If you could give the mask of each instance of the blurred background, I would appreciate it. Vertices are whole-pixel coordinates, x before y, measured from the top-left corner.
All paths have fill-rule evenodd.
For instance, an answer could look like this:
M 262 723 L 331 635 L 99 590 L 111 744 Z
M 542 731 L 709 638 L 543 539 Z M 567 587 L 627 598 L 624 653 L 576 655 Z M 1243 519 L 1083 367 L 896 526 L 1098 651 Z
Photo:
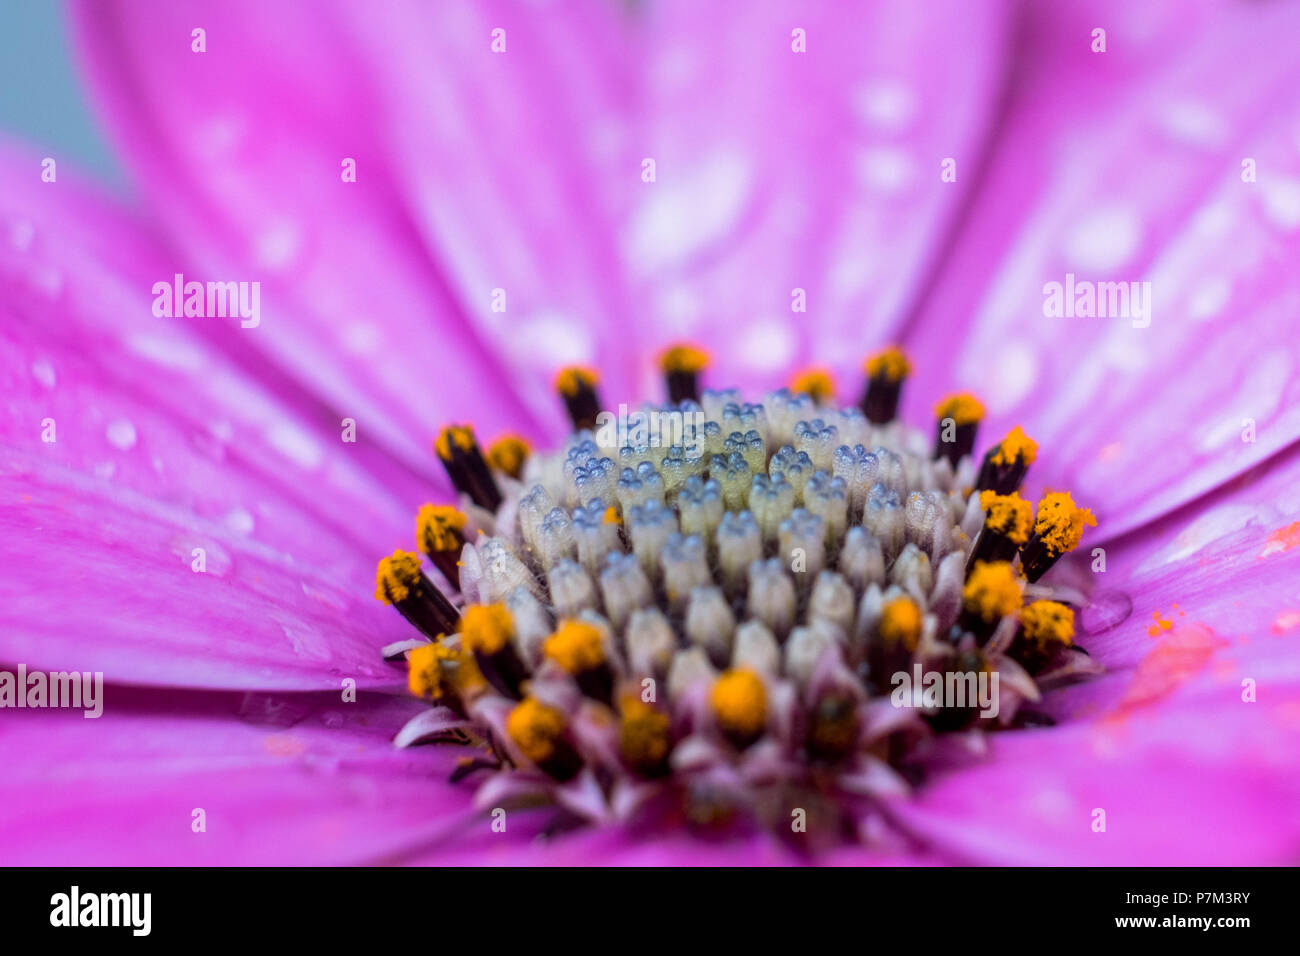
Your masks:
M 0 3 L 0 132 L 35 149 L 53 151 L 121 193 L 126 187 L 125 179 L 89 109 L 73 59 L 63 5 L 53 0 L 6 0 Z

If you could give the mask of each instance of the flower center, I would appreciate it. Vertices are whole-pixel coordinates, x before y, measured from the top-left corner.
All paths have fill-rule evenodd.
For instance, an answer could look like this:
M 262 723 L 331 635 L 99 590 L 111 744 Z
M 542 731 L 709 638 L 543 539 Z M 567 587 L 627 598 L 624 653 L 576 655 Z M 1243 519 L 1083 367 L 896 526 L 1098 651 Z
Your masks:
M 428 640 L 407 652 L 410 691 L 458 715 L 472 732 L 456 738 L 489 754 L 473 761 L 596 823 L 672 808 L 674 820 L 778 824 L 802 806 L 816 806 L 837 834 L 878 832 L 864 823 L 887 796 L 926 776 L 935 736 L 962 730 L 964 739 L 1029 723 L 1044 689 L 1098 671 L 1073 638 L 1078 592 L 1037 583 L 1096 521 L 1067 494 L 1047 494 L 1036 508 L 1017 493 L 1039 449 L 1018 426 L 976 462 L 972 455 L 985 408 L 975 396 L 957 393 L 937 403 L 935 440 L 897 420 L 899 398 L 912 364 L 899 348 L 887 348 L 865 361 L 866 384 L 857 407 L 838 406 L 830 373 L 812 369 L 753 404 L 735 390 L 700 391 L 707 355 L 685 344 L 669 349 L 661 359 L 669 402 L 620 417 L 602 411 L 595 370 L 567 368 L 555 380 L 575 431 L 554 454 L 534 453 L 519 436 L 505 435 L 483 453 L 470 426 L 449 426 L 434 445 L 460 498 L 456 505 L 425 505 L 416 518 L 416 541 L 440 580 L 425 575 L 419 554 L 400 551 L 378 563 L 376 597 L 396 607 Z

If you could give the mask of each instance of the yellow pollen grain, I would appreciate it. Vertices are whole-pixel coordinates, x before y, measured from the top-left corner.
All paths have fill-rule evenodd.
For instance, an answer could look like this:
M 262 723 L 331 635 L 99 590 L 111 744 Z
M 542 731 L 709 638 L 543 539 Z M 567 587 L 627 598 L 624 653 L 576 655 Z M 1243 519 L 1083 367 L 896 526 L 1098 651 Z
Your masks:
M 992 463 L 999 466 L 1004 466 L 1019 463 L 1025 465 L 1032 464 L 1036 459 L 1038 446 L 1036 442 L 1025 434 L 1020 426 L 1016 426 L 1003 440 L 996 449 L 991 459 Z
M 599 378 L 596 370 L 583 366 L 573 366 L 562 369 L 555 378 L 555 386 L 562 395 L 573 398 L 584 388 L 593 388 L 598 384 Z
M 1007 495 L 999 495 L 992 491 L 987 490 L 980 493 L 980 505 L 986 512 L 985 526 L 1018 544 L 1024 544 L 1028 539 L 1034 524 L 1032 504 L 1013 492 Z
M 911 370 L 911 365 L 910 361 L 902 349 L 896 346 L 889 346 L 869 356 L 864 365 L 865 371 L 869 378 L 876 379 L 885 379 L 891 381 L 900 381 L 908 376 Z
M 506 732 L 522 753 L 530 760 L 538 764 L 544 764 L 555 754 L 557 743 L 565 730 L 566 723 L 563 715 L 558 709 L 542 703 L 533 697 L 527 697 L 512 709 L 506 720 Z
M 759 734 L 765 726 L 767 713 L 766 694 L 763 682 L 754 671 L 746 669 L 733 669 L 722 674 L 715 683 L 711 692 L 711 705 L 719 726 L 725 732 L 739 736 L 750 737 Z
M 467 650 L 488 655 L 496 654 L 504 649 L 513 634 L 513 619 L 508 609 L 500 603 L 485 605 L 472 605 L 465 610 L 460 626 L 463 642 Z
M 1078 545 L 1085 526 L 1096 526 L 1097 522 L 1089 509 L 1079 508 L 1074 503 L 1070 493 L 1048 493 L 1039 501 L 1034 532 L 1042 541 L 1050 555 L 1055 556 L 1068 552 Z
M 419 646 L 408 654 L 408 686 L 411 693 L 420 698 L 437 701 L 452 697 L 465 702 L 486 688 L 486 683 L 472 654 L 457 646 L 452 646 L 439 642 Z
M 991 623 L 1019 609 L 1023 599 L 1018 580 L 1010 563 L 977 561 L 963 589 L 963 604 L 966 610 L 977 615 L 986 622 Z
M 455 448 L 466 452 L 472 451 L 476 446 L 476 440 L 472 427 L 465 425 L 450 425 L 444 427 L 440 432 L 434 443 L 435 450 L 439 457 L 445 461 L 451 461 Z
M 1040 650 L 1045 650 L 1052 644 L 1071 645 L 1075 631 L 1074 622 L 1074 611 L 1066 605 L 1052 601 L 1037 601 L 1024 607 L 1021 613 L 1021 623 L 1024 636 L 1037 644 Z
M 884 605 L 878 627 L 880 637 L 889 647 L 897 647 L 900 643 L 910 652 L 915 650 L 919 642 L 922 625 L 922 615 L 919 606 L 911 598 L 899 597 Z
M 613 506 L 606 507 L 602 520 L 604 524 L 620 524 L 621 521 L 617 507 Z
M 678 373 L 698 373 L 706 368 L 709 362 L 709 357 L 708 353 L 697 347 L 687 344 L 677 344 L 666 349 L 661 355 L 659 361 L 661 369 L 665 374 Z
M 531 447 L 525 439 L 515 433 L 508 433 L 493 441 L 486 452 L 489 465 L 517 480 L 522 477 L 523 468 L 531 452 Z
M 1167 619 L 1163 617 L 1161 611 L 1157 610 L 1151 615 L 1155 623 L 1147 628 L 1149 636 L 1157 636 L 1163 631 L 1168 631 L 1172 630 L 1174 623 L 1172 619 Z M 1180 616 L 1184 616 L 1184 612 L 1180 612 Z M 1174 605 L 1175 609 L 1178 606 Z
M 420 559 L 416 553 L 397 550 L 391 556 L 380 559 L 377 566 L 375 598 L 386 604 L 396 604 L 404 601 L 418 590 L 421 573 Z
M 792 392 L 800 394 L 807 394 L 817 403 L 829 402 L 834 397 L 835 389 L 833 379 L 829 371 L 823 368 L 808 368 L 797 373 L 792 377 L 789 387 Z
M 452 551 L 459 551 L 463 544 L 463 534 L 466 524 L 466 516 L 453 506 L 426 504 L 419 509 L 416 522 L 416 540 L 422 550 L 430 555 Z
M 670 723 L 668 716 L 634 695 L 627 695 L 620 700 L 619 746 L 621 755 L 633 767 L 650 767 L 659 765 L 666 758 L 671 746 Z
M 429 699 L 438 699 L 441 695 L 441 685 L 440 662 L 437 654 L 438 644 L 430 643 L 412 649 L 408 655 L 408 688 L 414 696 Z
M 936 418 L 941 421 L 950 418 L 958 425 L 978 424 L 984 416 L 985 410 L 981 401 L 970 393 L 956 393 L 941 400 L 935 407 Z
M 584 621 L 570 620 L 564 622 L 543 644 L 543 654 L 570 674 L 578 674 L 597 668 L 605 662 L 602 633 L 597 627 Z

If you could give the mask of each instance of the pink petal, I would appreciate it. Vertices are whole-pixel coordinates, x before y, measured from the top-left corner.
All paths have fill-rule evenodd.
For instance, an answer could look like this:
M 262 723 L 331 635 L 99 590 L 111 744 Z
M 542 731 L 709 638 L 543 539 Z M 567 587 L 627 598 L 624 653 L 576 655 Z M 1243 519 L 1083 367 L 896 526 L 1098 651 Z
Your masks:
M 1261 684 L 1297 676 L 1291 639 L 1300 631 L 1300 589 L 1295 583 L 1300 554 L 1300 499 L 1295 490 L 1300 468 L 1300 443 L 1209 496 L 1106 548 L 1106 573 L 1096 575 L 1093 602 L 1130 610 L 1119 627 L 1094 608 L 1082 613 L 1081 625 L 1095 633 L 1081 633 L 1078 639 L 1108 672 L 1103 678 L 1068 688 L 1045 699 L 1058 716 L 1091 717 L 1119 703 L 1146 702 L 1176 688 L 1187 692 L 1198 687 L 1216 695 L 1224 679 L 1250 676 Z
M 1300 79 L 1292 38 L 1300 24 L 1300 10 L 1288 5 L 1133 4 L 1118 2 L 1029 5 L 1017 81 L 994 159 L 943 274 L 908 338 L 921 372 L 907 387 L 911 417 L 925 421 L 941 392 L 967 387 L 981 392 L 990 409 L 982 446 L 990 445 L 1018 422 L 1043 444 L 1030 486 L 1068 488 L 1098 515 L 1103 535 L 1115 535 L 1155 518 L 1260 461 L 1300 436 L 1300 381 L 1293 358 L 1275 345 L 1291 336 L 1300 281 L 1288 266 L 1300 250 L 1300 159 L 1294 146 L 1294 91 Z M 1044 315 L 1044 284 L 1065 281 L 1068 272 L 1078 280 L 1152 282 L 1151 325 L 1138 329 L 1131 318 L 1049 318 Z M 1091 53 L 1092 29 L 1107 28 L 1107 52 Z M 1243 158 L 1255 159 L 1258 182 L 1242 182 Z M 1244 418 L 1254 421 L 1255 442 L 1243 442 Z
M 1300 500 L 1294 492 L 1300 451 L 1293 449 L 1229 488 L 1132 536 L 1112 550 L 1097 586 L 1127 594 L 1133 614 L 1115 628 L 1078 639 L 1107 668 L 1105 677 L 1047 695 L 1044 707 L 1064 722 L 1054 729 L 999 734 L 992 737 L 991 761 L 921 787 L 916 804 L 898 804 L 900 818 L 935 849 L 983 862 L 1121 864 L 1267 864 L 1293 861 L 1300 837 L 1300 676 L 1295 645 L 1300 629 Z M 1092 831 L 1093 810 L 1106 812 L 1106 832 Z
M 151 287 L 170 267 L 134 223 L 61 176 L 55 184 L 40 183 L 36 158 L 0 155 L 0 370 L 5 396 L 0 457 L 0 564 L 0 660 L 38 667 L 103 670 L 113 681 L 216 687 L 333 688 L 346 676 L 363 684 L 388 683 L 401 673 L 381 664 L 379 648 L 411 633 L 395 612 L 372 601 L 375 560 L 398 546 L 409 546 L 421 486 L 367 442 L 363 419 L 357 444 L 341 442 L 340 418 L 302 403 L 302 394 L 251 379 L 214 339 L 253 332 L 212 319 L 158 319 L 151 312 Z M 203 548 L 206 571 L 195 573 L 196 548 Z M 371 476 L 371 469 L 387 471 L 383 484 Z
M 402 0 L 392 3 L 337 6 L 382 108 L 375 117 L 386 145 L 392 176 L 428 258 L 440 267 L 468 322 L 509 370 L 500 385 L 516 390 L 532 411 L 556 429 L 563 418 L 552 376 L 562 365 L 580 363 L 598 366 L 604 403 L 639 402 L 630 376 L 638 351 L 617 239 L 617 225 L 640 190 L 640 148 L 630 130 L 635 60 L 622 5 L 596 0 L 567 0 L 542 6 L 499 0 L 436 3 Z M 491 299 L 498 288 L 505 295 L 505 311 L 494 311 Z
M 1293 861 L 1300 832 L 1300 783 L 1279 760 L 1293 761 L 1300 738 L 1294 695 L 1284 702 L 1232 703 L 1236 690 L 1226 687 L 1227 700 L 1215 711 L 1202 701 L 1152 709 L 1113 723 L 1105 721 L 999 735 L 990 761 L 924 787 L 916 803 L 900 802 L 895 811 L 906 826 L 939 852 L 980 863 L 1043 865 L 1268 865 Z M 1106 832 L 1093 832 L 1094 810 L 1105 810 Z
M 469 811 L 470 783 L 452 787 L 444 781 L 462 752 L 456 748 L 393 748 L 388 739 L 420 702 L 389 697 L 348 703 L 318 694 L 272 698 L 255 695 L 149 693 L 109 687 L 103 716 L 91 720 L 72 710 L 10 710 L 0 727 L 6 763 L 0 794 L 6 809 L 0 829 L 4 861 L 11 865 L 309 865 L 377 862 L 465 830 L 477 815 Z M 196 808 L 205 811 L 206 832 L 193 831 Z
M 657 182 L 628 186 L 640 191 L 622 242 L 635 301 L 643 305 L 654 345 L 682 337 L 699 340 L 712 349 L 716 363 L 708 378 L 715 384 L 784 385 L 793 363 L 823 363 L 837 370 L 845 398 L 857 399 L 863 355 L 892 338 L 911 300 L 921 291 L 973 176 L 1002 83 L 1009 17 L 1006 3 L 959 1 L 920 5 L 904 0 L 801 5 L 676 1 L 645 6 L 648 42 L 642 123 L 631 134 L 634 155 L 656 160 Z M 941 162 L 952 155 L 971 163 L 956 184 L 941 182 Z M 807 311 L 793 312 L 795 288 L 806 292 Z M 807 52 L 798 53 L 796 30 L 802 30 Z
M 347 27 L 328 4 L 269 4 L 245 0 L 202 10 L 165 2 L 76 4 L 75 21 L 90 80 L 141 190 L 181 249 L 168 268 L 195 278 L 262 281 L 264 318 L 248 344 L 279 371 L 365 426 L 371 436 L 416 469 L 429 469 L 431 432 L 445 419 L 471 417 L 488 439 L 505 427 L 528 428 L 530 421 L 488 345 L 476 336 L 443 264 L 430 259 L 420 242 L 385 146 L 392 125 L 412 118 L 392 116 L 375 101 L 364 63 L 357 58 Z M 192 52 L 191 30 L 206 30 L 206 53 Z M 356 182 L 343 181 L 344 159 L 356 160 Z

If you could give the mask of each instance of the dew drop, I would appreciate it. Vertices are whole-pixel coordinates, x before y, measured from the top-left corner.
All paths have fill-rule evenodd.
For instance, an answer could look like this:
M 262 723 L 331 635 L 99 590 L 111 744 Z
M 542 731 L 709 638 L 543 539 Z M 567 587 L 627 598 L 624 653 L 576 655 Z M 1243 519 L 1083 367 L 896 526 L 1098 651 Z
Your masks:
M 250 692 L 243 695 L 236 712 L 237 718 L 242 722 L 256 726 L 291 727 L 305 719 L 310 713 L 309 708 L 303 705 L 261 693 Z
M 1079 613 L 1079 627 L 1085 634 L 1094 635 L 1104 633 L 1113 629 L 1129 618 L 1133 609 L 1132 601 L 1126 593 L 1116 590 L 1108 590 L 1093 595 L 1088 605 Z
M 245 535 L 251 534 L 255 526 L 255 521 L 253 515 L 243 507 L 236 507 L 226 514 L 224 519 L 226 526 L 237 533 Z
M 116 419 L 107 426 L 106 433 L 107 440 L 115 447 L 124 451 L 129 450 L 136 444 L 137 438 L 136 429 L 130 421 L 123 419 Z
M 32 362 L 31 371 L 34 378 L 43 386 L 48 389 L 52 389 L 56 383 L 56 374 L 52 365 L 47 359 L 40 359 Z

